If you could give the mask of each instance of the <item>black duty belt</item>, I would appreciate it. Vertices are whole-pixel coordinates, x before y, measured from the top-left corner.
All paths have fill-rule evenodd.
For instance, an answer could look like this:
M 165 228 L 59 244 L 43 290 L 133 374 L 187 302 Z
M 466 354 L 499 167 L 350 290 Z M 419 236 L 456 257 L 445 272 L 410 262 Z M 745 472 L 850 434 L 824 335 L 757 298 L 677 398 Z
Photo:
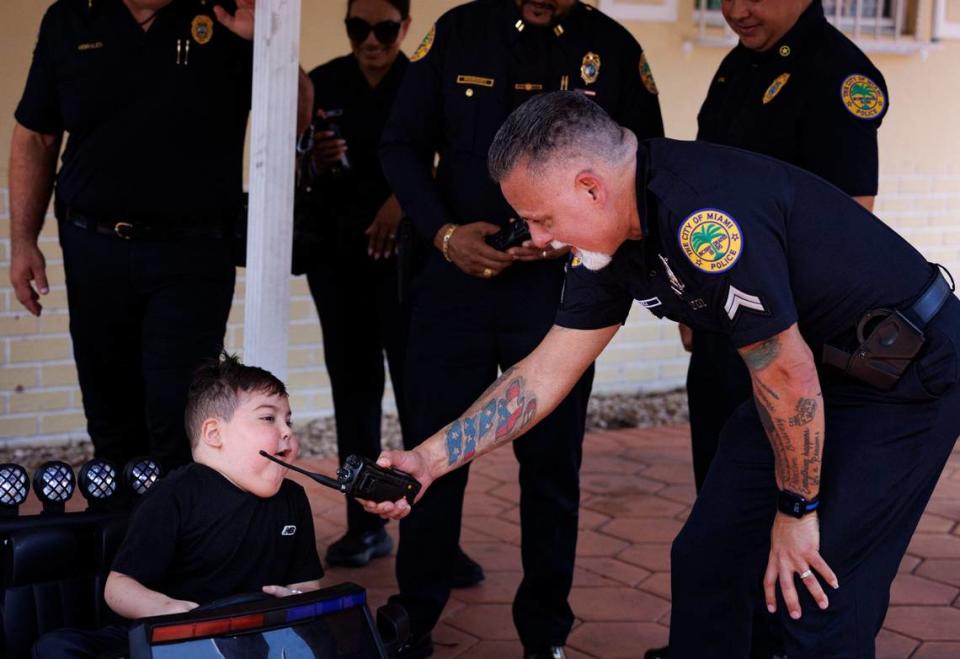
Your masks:
M 171 240 L 193 238 L 222 238 L 232 235 L 231 223 L 227 220 L 229 213 L 215 212 L 202 218 L 196 218 L 194 222 L 183 218 L 173 218 L 169 220 L 148 221 L 137 219 L 124 220 L 103 218 L 67 207 L 60 216 L 62 221 L 74 226 L 104 235 L 109 235 L 128 240 Z
M 939 266 L 934 265 L 935 273 L 932 281 L 909 307 L 902 309 L 879 308 L 866 312 L 860 320 L 856 329 L 858 345 L 852 352 L 830 344 L 823 345 L 822 362 L 839 369 L 848 375 L 885 391 L 893 388 L 903 373 L 919 352 L 925 341 L 924 329 L 940 310 L 953 292 L 953 285 L 947 281 Z

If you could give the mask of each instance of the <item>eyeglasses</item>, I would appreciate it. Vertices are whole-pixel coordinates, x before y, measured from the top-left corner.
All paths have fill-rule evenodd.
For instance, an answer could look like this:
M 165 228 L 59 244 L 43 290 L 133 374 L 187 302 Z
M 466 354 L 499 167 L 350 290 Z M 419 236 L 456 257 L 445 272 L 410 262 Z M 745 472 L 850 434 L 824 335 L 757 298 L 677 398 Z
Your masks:
M 389 45 L 394 43 L 398 37 L 401 26 L 401 22 L 385 20 L 372 25 L 363 19 L 355 17 L 345 19 L 346 30 L 349 37 L 353 42 L 360 43 L 364 42 L 372 30 L 377 41 L 385 45 Z

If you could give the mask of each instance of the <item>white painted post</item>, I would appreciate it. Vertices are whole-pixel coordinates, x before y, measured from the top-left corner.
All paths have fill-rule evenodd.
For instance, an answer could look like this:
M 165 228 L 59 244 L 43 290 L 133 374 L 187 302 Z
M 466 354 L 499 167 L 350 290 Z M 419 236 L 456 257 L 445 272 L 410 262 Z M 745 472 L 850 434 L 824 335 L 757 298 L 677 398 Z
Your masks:
M 286 380 L 287 367 L 289 298 L 288 292 L 293 225 L 293 204 L 300 23 L 300 0 L 258 0 L 255 11 L 254 59 L 252 114 L 249 171 L 249 206 L 246 262 L 243 359 L 245 363 L 266 368 L 282 380 Z

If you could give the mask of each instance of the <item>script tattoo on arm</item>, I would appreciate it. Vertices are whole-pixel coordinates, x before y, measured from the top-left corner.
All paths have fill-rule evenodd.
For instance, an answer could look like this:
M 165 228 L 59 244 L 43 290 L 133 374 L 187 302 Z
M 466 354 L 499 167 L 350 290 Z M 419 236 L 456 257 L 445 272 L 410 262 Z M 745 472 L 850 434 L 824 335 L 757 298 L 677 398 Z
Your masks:
M 469 461 L 479 452 L 485 452 L 503 443 L 509 442 L 523 431 L 535 417 L 537 406 L 536 394 L 528 389 L 524 377 L 515 375 L 515 368 L 509 368 L 488 388 L 467 414 L 452 422 L 443 432 L 446 439 L 446 450 L 448 467 Z
M 760 421 L 773 449 L 778 486 L 808 497 L 814 496 L 819 492 L 823 433 L 822 394 L 818 391 L 798 390 L 796 382 L 790 378 L 795 368 L 795 362 L 785 358 L 780 335 L 740 351 L 751 373 L 754 386 L 754 397 Z M 778 365 L 778 359 L 782 359 L 784 363 Z

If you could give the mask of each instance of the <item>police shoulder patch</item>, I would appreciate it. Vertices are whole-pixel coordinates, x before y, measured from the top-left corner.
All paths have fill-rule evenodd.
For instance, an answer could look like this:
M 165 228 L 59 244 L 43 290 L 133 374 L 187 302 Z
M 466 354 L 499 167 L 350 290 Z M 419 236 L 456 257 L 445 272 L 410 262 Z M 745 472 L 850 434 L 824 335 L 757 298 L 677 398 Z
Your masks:
M 678 230 L 678 241 L 682 251 L 688 260 L 698 269 L 709 274 L 718 274 L 729 270 L 739 258 L 743 250 L 744 244 L 743 238 L 739 225 L 729 214 L 719 209 L 705 208 L 696 211 L 683 220 Z
M 886 99 L 880 87 L 871 79 L 861 74 L 851 74 L 844 79 L 841 86 L 841 98 L 847 110 L 856 117 L 867 120 L 873 119 L 881 115 L 885 109 Z
M 772 101 L 779 93 L 786 84 L 790 77 L 790 73 L 786 72 L 777 77 L 770 85 L 765 92 L 763 96 L 762 103 L 765 105 Z
M 191 23 L 191 34 L 195 42 L 200 45 L 204 45 L 210 41 L 212 37 L 213 27 L 213 20 L 207 15 L 201 14 L 194 17 Z
M 436 26 L 434 23 L 413 54 L 410 58 L 410 62 L 415 62 L 424 58 L 429 52 L 432 47 L 435 38 Z
M 658 89 L 654 80 L 651 69 L 645 55 L 642 51 L 639 62 L 639 70 L 642 82 L 649 93 L 653 95 L 658 95 Z

